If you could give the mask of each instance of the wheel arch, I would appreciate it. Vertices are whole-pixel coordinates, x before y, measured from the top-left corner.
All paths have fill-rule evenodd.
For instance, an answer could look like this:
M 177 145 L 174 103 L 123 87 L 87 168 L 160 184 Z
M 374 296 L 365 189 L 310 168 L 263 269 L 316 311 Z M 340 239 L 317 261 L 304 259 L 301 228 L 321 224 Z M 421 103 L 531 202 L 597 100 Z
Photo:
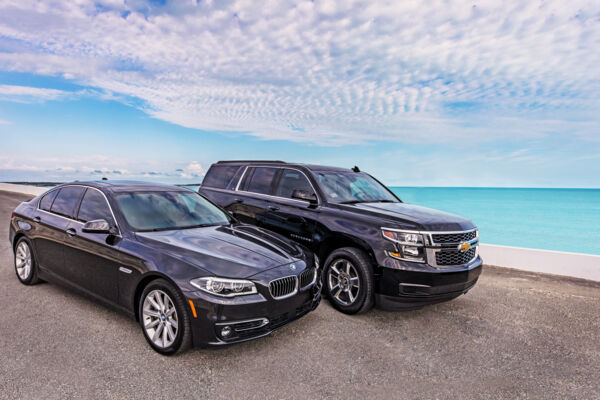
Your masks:
M 364 251 L 368 256 L 370 258 L 374 268 L 376 267 L 376 260 L 374 252 L 370 245 L 361 239 L 340 233 L 336 234 L 332 234 L 321 243 L 318 248 L 317 253 L 322 263 L 324 263 L 328 256 L 337 249 L 345 247 L 354 247 Z
M 135 290 L 133 300 L 133 304 L 135 319 L 137 321 L 139 321 L 139 304 L 141 296 L 146 286 L 152 282 L 159 279 L 163 279 L 170 283 L 175 289 L 179 291 L 183 298 L 185 297 L 181 291 L 178 286 L 172 279 L 165 275 L 159 272 L 155 271 L 151 271 L 143 275 L 140 280 L 137 284 Z

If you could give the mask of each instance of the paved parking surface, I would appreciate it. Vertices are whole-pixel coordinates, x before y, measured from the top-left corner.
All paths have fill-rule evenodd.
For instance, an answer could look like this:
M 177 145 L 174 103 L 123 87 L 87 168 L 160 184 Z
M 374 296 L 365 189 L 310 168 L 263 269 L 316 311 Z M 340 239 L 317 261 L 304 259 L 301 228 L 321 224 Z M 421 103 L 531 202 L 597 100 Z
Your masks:
M 410 312 L 394 313 L 375 310 L 365 315 L 347 316 L 337 312 L 324 301 L 313 313 L 263 339 L 218 350 L 193 350 L 177 357 L 162 357 L 148 347 L 136 322 L 120 314 L 54 285 L 45 284 L 29 287 L 20 284 L 15 275 L 7 231 L 10 212 L 25 196 L 0 191 L 0 398 L 12 399 L 119 398 L 252 398 L 260 399 L 377 398 L 500 399 L 527 398 L 538 399 L 600 399 L 600 284 L 558 278 L 487 267 L 475 289 L 453 301 Z

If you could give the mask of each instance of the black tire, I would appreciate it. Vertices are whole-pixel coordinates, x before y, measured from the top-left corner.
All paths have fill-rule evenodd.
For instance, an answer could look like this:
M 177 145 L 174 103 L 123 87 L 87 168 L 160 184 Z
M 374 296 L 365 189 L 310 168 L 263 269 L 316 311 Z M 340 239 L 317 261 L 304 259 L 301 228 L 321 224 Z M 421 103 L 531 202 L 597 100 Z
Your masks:
M 19 281 L 25 285 L 33 285 L 42 281 L 38 277 L 38 268 L 31 241 L 25 237 L 21 237 L 14 246 L 14 260 L 15 272 Z M 26 248 L 27 254 L 30 258 L 30 265 L 26 274 L 22 277 L 22 272 L 26 270 L 17 266 L 21 260 L 22 250 Z
M 167 355 L 172 355 L 183 352 L 190 348 L 192 344 L 192 335 L 190 318 L 187 312 L 185 299 L 178 289 L 164 279 L 156 279 L 148 284 L 144 289 L 141 295 L 138 307 L 139 322 L 144 336 L 151 347 L 160 354 Z M 171 344 L 165 347 L 162 347 L 155 344 L 145 328 L 144 303 L 150 293 L 157 293 L 156 291 L 162 292 L 168 295 L 176 310 L 177 322 L 178 327 L 175 334 L 175 338 Z
M 323 292 L 328 298 L 333 307 L 342 312 L 348 314 L 364 313 L 372 308 L 374 303 L 373 271 L 372 262 L 366 253 L 358 248 L 347 247 L 335 250 L 328 256 L 324 265 L 322 278 L 323 284 Z M 351 297 L 349 295 L 345 305 L 340 293 L 340 298 L 336 297 L 339 287 L 335 286 L 335 282 L 340 283 L 332 276 L 330 280 L 330 271 L 332 271 L 332 275 L 337 275 L 331 270 L 334 267 L 339 270 L 338 266 L 342 265 L 346 266 L 345 262 L 349 262 L 353 267 L 358 279 L 359 286 L 352 302 L 350 302 Z M 336 289 L 332 290 L 332 282 L 333 284 Z M 355 292 L 350 288 L 351 294 Z M 354 276 L 351 272 L 350 276 Z

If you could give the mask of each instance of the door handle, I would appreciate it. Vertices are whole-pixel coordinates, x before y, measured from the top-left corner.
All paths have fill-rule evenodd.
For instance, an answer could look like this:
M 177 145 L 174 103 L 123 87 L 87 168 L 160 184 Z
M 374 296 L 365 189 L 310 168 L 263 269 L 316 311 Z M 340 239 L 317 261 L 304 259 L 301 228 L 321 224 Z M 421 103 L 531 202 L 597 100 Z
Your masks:
M 37 216 L 33 218 L 33 222 L 37 223 L 41 222 L 41 218 L 38 216 Z
M 67 231 L 66 229 L 66 234 L 71 237 L 75 236 L 76 234 L 76 233 L 75 229 L 71 228 L 70 227 Z
M 235 198 L 233 202 L 234 203 L 236 204 L 243 203 L 243 199 L 239 198 Z
M 275 206 L 268 206 L 268 210 L 273 211 L 278 211 L 279 209 L 279 207 Z

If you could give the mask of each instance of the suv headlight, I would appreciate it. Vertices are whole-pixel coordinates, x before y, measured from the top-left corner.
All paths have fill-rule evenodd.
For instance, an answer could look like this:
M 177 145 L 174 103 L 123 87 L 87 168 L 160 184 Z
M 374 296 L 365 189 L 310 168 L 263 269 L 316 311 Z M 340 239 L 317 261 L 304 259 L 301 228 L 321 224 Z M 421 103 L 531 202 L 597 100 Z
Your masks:
M 382 233 L 384 238 L 395 243 L 398 251 L 392 252 L 388 251 L 387 254 L 391 257 L 403 260 L 415 262 L 425 262 L 425 256 L 424 239 L 423 235 L 415 232 L 390 230 L 382 229 Z
M 190 284 L 205 292 L 215 295 L 225 297 L 231 297 L 258 293 L 254 283 L 250 281 L 215 277 L 204 277 L 191 280 Z

